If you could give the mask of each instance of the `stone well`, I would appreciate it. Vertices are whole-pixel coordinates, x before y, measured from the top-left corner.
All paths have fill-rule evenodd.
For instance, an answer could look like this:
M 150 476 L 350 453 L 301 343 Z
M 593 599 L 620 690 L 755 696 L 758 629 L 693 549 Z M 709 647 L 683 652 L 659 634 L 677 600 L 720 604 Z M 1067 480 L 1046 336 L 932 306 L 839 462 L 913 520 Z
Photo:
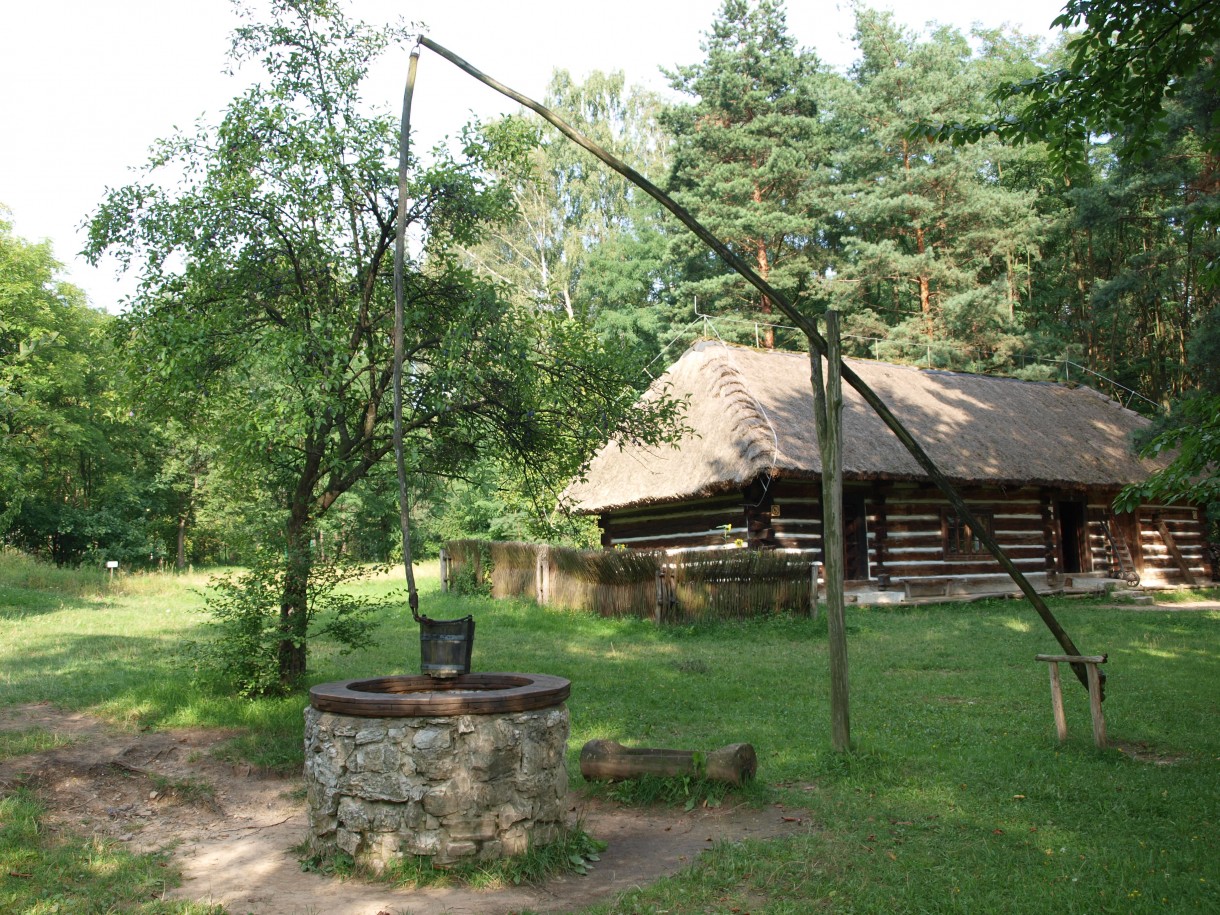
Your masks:
M 437 866 L 511 856 L 554 840 L 563 829 L 567 786 L 566 757 L 569 717 L 565 703 L 571 684 L 563 678 L 521 674 L 469 674 L 446 680 L 407 676 L 325 684 L 311 689 L 311 706 L 305 710 L 305 763 L 311 850 L 324 855 L 345 852 L 377 869 L 404 855 L 429 856 Z

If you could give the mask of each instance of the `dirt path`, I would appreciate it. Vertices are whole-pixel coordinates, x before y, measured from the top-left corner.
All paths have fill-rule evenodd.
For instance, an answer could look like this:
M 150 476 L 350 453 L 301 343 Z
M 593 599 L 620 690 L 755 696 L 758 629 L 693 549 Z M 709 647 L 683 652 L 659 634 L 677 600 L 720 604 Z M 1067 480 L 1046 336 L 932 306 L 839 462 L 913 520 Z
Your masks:
M 571 795 L 571 817 L 609 846 L 588 877 L 569 876 L 535 887 L 480 891 L 463 888 L 402 891 L 302 871 L 295 848 L 307 835 L 302 779 L 283 778 L 217 761 L 210 751 L 233 733 L 199 729 L 134 733 L 120 731 L 84 714 L 63 712 L 45 703 L 0 709 L 0 730 L 42 729 L 71 742 L 61 747 L 0 762 L 0 791 L 20 778 L 36 790 L 49 809 L 44 823 L 50 828 L 117 839 L 141 851 L 170 847 L 185 879 L 169 896 L 224 904 L 231 912 L 284 915 L 326 912 L 335 915 L 416 915 L 571 911 L 679 871 L 713 843 L 794 834 L 812 828 L 807 815 L 774 807 L 758 810 L 742 806 L 692 811 L 630 809 Z

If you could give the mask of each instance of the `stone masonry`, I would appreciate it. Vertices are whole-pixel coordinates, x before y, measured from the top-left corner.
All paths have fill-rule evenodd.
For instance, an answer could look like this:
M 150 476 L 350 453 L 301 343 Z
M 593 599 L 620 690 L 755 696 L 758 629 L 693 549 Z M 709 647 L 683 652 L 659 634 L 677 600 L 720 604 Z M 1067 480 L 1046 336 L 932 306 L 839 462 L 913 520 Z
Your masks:
M 366 718 L 319 711 L 309 706 L 305 712 L 305 763 L 311 850 L 328 856 L 341 851 L 378 869 L 400 856 L 430 856 L 437 865 L 514 856 L 557 839 L 563 827 L 567 786 L 566 751 L 570 720 L 565 704 L 534 711 L 445 717 Z

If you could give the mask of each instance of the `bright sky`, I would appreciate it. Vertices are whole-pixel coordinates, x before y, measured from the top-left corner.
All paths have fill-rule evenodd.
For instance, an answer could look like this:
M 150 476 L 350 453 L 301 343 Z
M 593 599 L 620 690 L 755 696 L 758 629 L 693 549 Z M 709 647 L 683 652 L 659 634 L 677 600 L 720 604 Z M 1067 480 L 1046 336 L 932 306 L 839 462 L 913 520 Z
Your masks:
M 93 268 L 76 255 L 86 240 L 82 226 L 109 188 L 130 182 L 152 143 L 204 115 L 216 116 L 241 83 L 222 74 L 229 35 L 238 20 L 229 0 L 15 0 L 6 8 L 0 36 L 0 205 L 9 208 L 15 233 L 30 240 L 50 239 L 57 258 L 65 265 L 64 277 L 84 289 L 93 305 L 116 312 L 134 284 L 119 278 L 113 262 Z M 351 0 L 354 15 L 374 24 L 403 18 L 426 23 L 428 36 L 515 90 L 541 100 L 553 68 L 566 68 L 578 79 L 593 70 L 624 69 L 629 81 L 663 91 L 667 86 L 658 68 L 701 61 L 700 44 L 722 0 L 619 0 L 606 4 L 581 4 L 563 0 Z M 484 117 L 515 111 L 515 105 L 425 49 L 422 53 L 411 121 L 423 145 L 459 131 L 472 112 Z M 901 22 L 920 31 L 931 20 L 960 27 L 1012 25 L 1024 32 L 1046 36 L 1065 0 L 922 0 L 874 0 L 869 6 L 893 10 Z M 852 63 L 852 5 L 846 0 L 788 0 L 788 26 L 798 42 L 838 69 Z M 365 97 L 399 111 L 409 47 L 387 55 Z

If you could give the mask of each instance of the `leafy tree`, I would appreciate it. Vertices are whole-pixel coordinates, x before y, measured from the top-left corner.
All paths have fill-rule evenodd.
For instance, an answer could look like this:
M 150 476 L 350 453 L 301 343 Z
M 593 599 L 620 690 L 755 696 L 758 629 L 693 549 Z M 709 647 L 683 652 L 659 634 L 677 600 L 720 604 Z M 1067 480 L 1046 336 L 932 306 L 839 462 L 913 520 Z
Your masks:
M 264 77 L 231 101 L 218 124 L 175 135 L 157 145 L 145 181 L 111 191 L 91 222 L 89 253 L 112 252 L 140 273 L 140 293 L 124 323 L 126 342 L 147 400 L 190 420 L 192 429 L 214 441 L 218 463 L 228 478 L 275 499 L 277 532 L 266 544 L 281 569 L 273 607 L 264 587 L 263 609 L 276 618 L 278 689 L 296 686 L 306 671 L 311 573 L 317 522 L 376 466 L 392 447 L 388 392 L 392 375 L 390 260 L 396 229 L 398 132 L 395 117 L 363 108 L 359 90 L 373 58 L 405 33 L 352 21 L 331 0 L 272 0 L 267 21 L 245 24 L 234 33 L 233 63 L 255 63 Z M 489 450 L 522 469 L 521 478 L 536 489 L 568 479 L 592 449 L 588 442 L 617 429 L 655 438 L 658 427 L 631 413 L 615 354 L 595 348 L 578 327 L 558 326 L 553 317 L 515 308 L 492 282 L 478 278 L 461 263 L 459 252 L 475 243 L 481 230 L 510 212 L 510 196 L 485 178 L 501 151 L 471 134 L 463 162 L 439 152 L 433 166 L 412 168 L 408 219 L 423 233 L 423 260 L 408 271 L 404 433 L 410 470 L 419 475 L 454 473 Z M 673 416 L 673 403 L 661 400 L 654 415 Z
M 1144 328 L 1159 323 L 1165 312 L 1187 311 L 1167 341 L 1180 365 L 1192 351 L 1213 356 L 1210 345 L 1191 346 L 1190 333 L 1197 327 L 1214 326 L 1216 286 L 1220 279 L 1213 252 L 1220 215 L 1220 116 L 1220 72 L 1216 54 L 1220 41 L 1220 3 L 1215 0 L 1140 2 L 1136 0 L 1069 0 L 1055 26 L 1084 28 L 1067 42 L 1067 64 L 997 90 L 997 101 L 1019 100 L 1026 104 L 1008 117 L 940 127 L 938 134 L 964 144 L 992 131 L 1007 141 L 1047 140 L 1070 177 L 1081 171 L 1093 140 L 1108 137 L 1118 159 L 1117 181 L 1106 185 L 1144 204 L 1126 207 L 1118 230 L 1125 233 L 1134 225 L 1142 239 L 1127 252 L 1114 276 L 1095 289 L 1095 301 L 1113 312 L 1113 321 L 1126 323 L 1120 307 L 1126 300 L 1154 304 L 1135 311 L 1148 317 Z M 1216 499 L 1212 481 L 1220 464 L 1220 440 L 1210 419 L 1220 413 L 1220 391 L 1206 389 L 1186 395 L 1146 448 L 1156 452 L 1176 444 L 1179 453 L 1169 468 L 1143 486 L 1126 491 L 1119 504 L 1130 506 L 1141 498 L 1187 497 L 1206 502 Z M 1145 367 L 1165 393 L 1177 393 L 1184 385 L 1163 377 L 1167 354 L 1158 349 Z M 1194 384 L 1207 380 L 1207 366 L 1194 364 Z
M 794 299 L 828 267 L 828 217 L 819 188 L 827 180 L 829 149 L 818 106 L 834 80 L 813 53 L 799 48 L 787 29 L 783 0 L 725 0 L 704 42 L 705 60 L 667 73 L 673 87 L 695 100 L 666 110 L 663 121 L 674 134 L 674 160 L 669 183 L 675 200 L 699 215 L 700 221 L 776 289 Z M 679 233 L 672 243 L 689 279 L 682 288 L 683 299 L 698 296 L 700 309 L 727 309 L 770 320 L 772 305 L 687 233 Z M 768 328 L 762 338 L 772 346 L 774 335 Z
M 667 244 L 658 204 L 612 170 L 606 169 L 552 128 L 540 129 L 514 116 L 487 128 L 494 143 L 513 133 L 530 146 L 524 158 L 503 161 L 498 176 L 512 190 L 514 216 L 493 230 L 467 253 L 478 271 L 511 284 L 519 304 L 564 313 L 596 328 L 601 337 L 614 340 L 616 345 L 645 346 L 654 354 L 658 323 L 655 313 Z M 656 180 L 668 167 L 668 138 L 657 121 L 661 100 L 654 94 L 625 84 L 623 73 L 592 72 L 580 83 L 565 70 L 553 73 L 544 104 L 583 133 Z
M 83 292 L 57 278 L 60 267 L 47 243 L 32 244 L 12 234 L 10 223 L 0 218 L 0 531 L 10 542 L 64 564 L 90 556 L 127 562 L 148 560 L 163 552 L 164 544 L 156 542 L 155 527 L 164 510 L 163 495 L 155 480 L 159 462 L 146 426 L 128 408 L 110 338 L 111 318 L 86 306 Z
M 1178 94 L 1193 76 L 1202 75 L 1202 92 L 1213 100 L 1220 95 L 1220 77 L 1214 65 L 1215 47 L 1220 38 L 1220 2 L 1216 0 L 1069 0 L 1052 26 L 1081 30 L 1068 41 L 1066 60 L 1061 66 L 997 88 L 993 98 L 1004 107 L 999 118 L 942 124 L 939 135 L 959 143 L 972 142 L 991 132 L 1010 142 L 1047 140 L 1064 166 L 1083 166 L 1090 138 L 1107 134 L 1123 135 L 1129 154 L 1141 157 L 1151 154 L 1167 125 L 1166 101 Z M 1013 100 L 1025 103 L 1014 112 L 1008 103 Z

